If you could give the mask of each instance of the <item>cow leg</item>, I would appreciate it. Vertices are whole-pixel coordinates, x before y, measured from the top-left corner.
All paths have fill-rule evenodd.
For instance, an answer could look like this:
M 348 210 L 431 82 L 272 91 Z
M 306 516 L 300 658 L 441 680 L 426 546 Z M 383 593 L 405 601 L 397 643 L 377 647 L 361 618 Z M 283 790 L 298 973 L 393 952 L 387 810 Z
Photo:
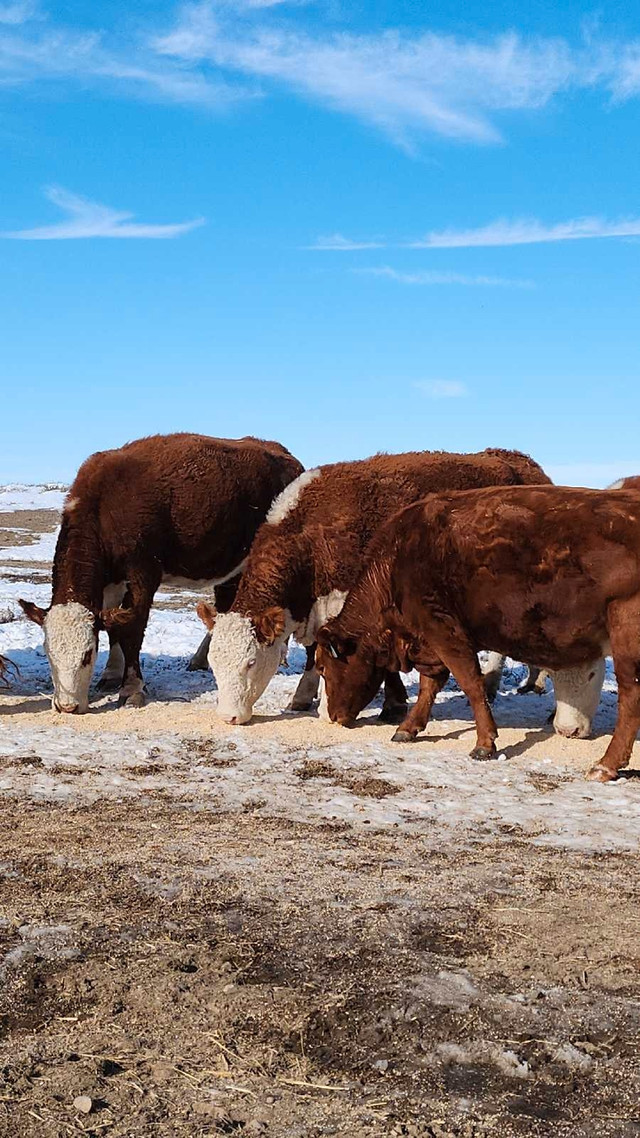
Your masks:
M 640 604 L 637 597 L 629 600 L 610 603 L 607 614 L 607 623 L 615 672 L 618 685 L 618 716 L 613 736 L 603 757 L 588 773 L 587 777 L 593 781 L 606 782 L 615 778 L 619 769 L 628 765 L 637 734 L 640 729 Z
M 125 665 L 124 655 L 119 642 L 119 632 L 114 628 L 108 632 L 110 651 L 105 667 L 96 686 L 97 690 L 108 692 L 118 691 L 123 681 Z M 127 592 L 127 581 L 109 584 L 103 589 L 103 609 L 117 608 L 122 605 Z
M 530 665 L 528 668 L 527 677 L 517 689 L 517 694 L 520 695 L 532 693 L 539 695 L 545 694 L 546 690 L 546 683 L 548 675 L 547 671 Z
M 476 724 L 476 744 L 471 753 L 471 758 L 478 760 L 491 759 L 496 754 L 495 742 L 498 732 L 490 707 L 477 655 L 473 648 L 463 627 L 450 617 L 446 628 L 435 628 L 430 638 L 430 642 L 444 664 L 454 675 L 460 686 L 469 700 Z
M 125 657 L 118 638 L 119 634 L 109 631 L 110 652 L 104 669 L 99 680 L 96 685 L 96 690 L 107 692 L 118 691 L 123 682 L 125 667 Z
M 160 583 L 161 577 L 160 571 L 152 577 L 142 569 L 140 572 L 132 571 L 129 575 L 130 608 L 134 611 L 131 620 L 119 627 L 118 633 L 125 660 L 124 681 L 119 693 L 119 706 L 138 708 L 145 706 L 144 684 L 140 663 L 140 652 L 154 594 Z
M 603 757 L 586 775 L 590 781 L 607 782 L 616 778 L 617 772 L 628 764 L 637 734 L 640 729 L 640 685 L 637 677 L 640 676 L 640 660 L 620 662 L 613 659 L 618 681 L 618 717 L 613 736 Z
M 306 661 L 305 670 L 297 686 L 295 693 L 287 706 L 287 710 L 294 711 L 302 711 L 310 709 L 318 692 L 320 677 L 315 667 L 315 653 L 316 645 L 314 644 L 306 647 Z
M 211 635 L 207 632 L 201 641 L 195 653 L 191 658 L 187 667 L 187 671 L 208 670 L 208 654 Z
M 487 656 L 486 660 L 482 666 L 482 673 L 486 691 L 487 698 L 491 703 L 496 697 L 499 690 L 505 658 L 501 653 L 490 651 Z
M 444 667 L 431 676 L 420 674 L 420 687 L 417 700 L 392 737 L 392 741 L 405 743 L 410 742 L 425 728 L 429 719 L 434 701 L 437 695 L 447 682 L 450 674 L 448 669 Z
M 384 683 L 384 702 L 378 718 L 381 723 L 399 723 L 405 718 L 407 709 L 407 692 L 404 684 L 398 672 L 386 672 Z

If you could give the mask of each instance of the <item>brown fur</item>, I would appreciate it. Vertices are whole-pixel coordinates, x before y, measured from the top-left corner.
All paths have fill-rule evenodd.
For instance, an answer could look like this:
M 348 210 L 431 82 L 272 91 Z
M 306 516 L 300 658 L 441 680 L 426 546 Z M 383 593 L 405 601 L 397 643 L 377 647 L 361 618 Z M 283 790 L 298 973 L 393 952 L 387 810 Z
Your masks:
M 415 452 L 397 455 L 379 454 L 364 460 L 321 466 L 321 475 L 303 487 L 297 503 L 282 522 L 263 524 L 256 536 L 232 609 L 255 618 L 272 606 L 287 607 L 296 621 L 306 620 L 316 599 L 335 590 L 348 591 L 361 571 L 366 548 L 380 525 L 401 506 L 414 502 L 429 492 L 496 485 L 548 484 L 550 480 L 536 462 L 518 452 L 492 449 L 469 455 L 440 452 Z
M 154 436 L 137 440 L 116 450 L 96 453 L 81 466 L 67 497 L 54 559 L 52 605 L 76 600 L 95 614 L 100 627 L 109 627 L 125 654 L 125 678 L 131 669 L 140 677 L 139 653 L 153 597 L 164 573 L 194 579 L 223 578 L 242 562 L 274 498 L 304 469 L 280 443 L 247 437 L 234 441 L 187 433 Z M 105 585 L 127 581 L 126 611 L 100 612 Z M 22 604 L 30 619 L 39 619 L 30 605 Z
M 380 524 L 402 505 L 411 503 L 431 491 L 496 485 L 550 483 L 542 468 L 530 458 L 516 451 L 490 449 L 472 455 L 441 452 L 413 452 L 397 455 L 379 454 L 364 460 L 321 466 L 319 476 L 303 487 L 296 505 L 281 522 L 263 524 L 256 537 L 232 610 L 251 617 L 259 639 L 269 641 L 277 609 L 288 609 L 296 623 L 306 623 L 316 600 L 336 590 L 347 592 L 362 570 L 366 548 Z M 387 676 L 383 718 L 394 716 L 394 709 L 407 701 L 402 682 L 391 674 Z M 294 700 L 293 707 L 309 706 Z
M 541 486 L 534 488 L 492 489 L 432 496 L 396 514 L 380 531 L 371 547 L 369 564 L 340 614 L 319 633 L 318 665 L 325 675 L 330 714 L 337 719 L 361 710 L 381 668 L 419 669 L 423 682 L 418 702 L 398 731 L 400 739 L 411 738 L 425 726 L 435 695 L 452 671 L 472 703 L 478 734 L 474 757 L 486 758 L 495 752 L 496 727 L 485 697 L 477 662 L 477 650 L 486 648 L 531 661 L 550 670 L 587 664 L 611 648 L 619 687 L 619 717 L 612 743 L 591 776 L 605 781 L 627 764 L 640 722 L 640 501 L 636 491 L 598 491 Z

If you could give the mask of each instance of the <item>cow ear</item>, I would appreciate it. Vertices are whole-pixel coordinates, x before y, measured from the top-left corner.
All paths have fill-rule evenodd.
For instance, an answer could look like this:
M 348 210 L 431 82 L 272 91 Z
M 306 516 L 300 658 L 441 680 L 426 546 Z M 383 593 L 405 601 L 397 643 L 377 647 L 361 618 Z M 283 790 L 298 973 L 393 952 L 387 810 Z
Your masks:
M 354 654 L 357 649 L 357 641 L 352 637 L 341 635 L 329 626 L 324 626 L 317 631 L 317 643 L 334 659 L 346 660 L 349 656 Z
M 207 629 L 210 633 L 212 631 L 218 614 L 214 606 L 213 606 L 207 602 L 202 601 L 197 604 L 196 613 Z
M 127 625 L 131 623 L 135 617 L 135 611 L 130 608 L 113 607 L 115 608 L 102 610 L 98 615 L 97 620 L 97 625 L 98 629 L 103 629 L 108 632 Z
M 20 599 L 19 603 L 27 618 L 42 627 L 48 610 L 42 609 L 34 603 Z
M 253 616 L 252 620 L 256 630 L 258 640 L 267 644 L 273 644 L 275 640 L 283 634 L 285 629 L 285 610 L 278 606 L 272 606 L 258 616 Z

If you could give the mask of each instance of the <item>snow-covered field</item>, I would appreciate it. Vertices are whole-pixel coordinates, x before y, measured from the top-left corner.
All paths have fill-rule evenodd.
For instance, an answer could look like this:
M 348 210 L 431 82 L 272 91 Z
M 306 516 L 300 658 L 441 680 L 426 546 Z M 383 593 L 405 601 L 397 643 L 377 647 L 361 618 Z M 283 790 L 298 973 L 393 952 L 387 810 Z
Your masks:
M 0 651 L 20 669 L 0 698 L 0 801 L 5 827 L 0 856 L 0 968 L 7 979 L 4 1014 L 19 1087 L 0 1100 L 13 1134 L 66 1133 L 75 1089 L 107 1104 L 98 1120 L 112 1134 L 272 1133 L 278 1135 L 341 1133 L 440 1135 L 637 1133 L 615 1125 L 640 1126 L 630 1103 L 638 1102 L 638 1071 L 627 1057 L 627 1036 L 640 1026 L 640 988 L 629 963 L 638 945 L 637 875 L 640 820 L 639 754 L 628 776 L 606 786 L 585 782 L 583 774 L 603 749 L 616 718 L 615 679 L 609 671 L 592 741 L 561 741 L 546 724 L 553 698 L 514 694 L 523 672 L 511 663 L 495 706 L 502 752 L 499 762 L 475 765 L 467 758 L 473 736 L 468 703 L 452 683 L 440 697 L 426 735 L 409 747 L 390 743 L 392 729 L 376 722 L 376 707 L 350 732 L 307 715 L 282 714 L 305 659 L 295 644 L 248 728 L 230 729 L 217 718 L 214 678 L 185 668 L 202 635 L 192 592 L 159 593 L 145 639 L 142 658 L 150 703 L 141 711 L 117 709 L 115 697 L 94 698 L 89 715 L 64 719 L 51 712 L 49 673 L 40 629 L 21 618 L 19 596 L 49 604 L 49 575 L 64 487 L 0 487 L 0 615 Z M 180 1031 L 160 1015 L 131 961 L 158 969 L 172 945 L 157 988 L 179 1004 Z M 237 914 L 216 932 L 226 970 L 212 977 L 206 912 Z M 81 1056 L 91 1051 L 130 1072 L 118 1085 Z M 95 980 L 101 943 L 121 960 L 121 975 Z M 174 970 L 203 984 L 196 999 L 213 1001 L 212 1022 L 204 1023 L 187 978 L 172 988 Z M 266 1003 L 285 999 L 291 999 L 277 1032 Z M 98 991 L 99 1028 L 84 988 L 90 973 Z M 426 923 L 432 930 L 421 949 L 411 930 Z M 119 1001 L 128 1011 L 121 1022 L 107 1011 Z M 30 1110 L 18 1130 L 13 1102 Z M 477 933 L 478 912 L 495 933 Z M 64 1047 L 81 1057 L 67 1071 Z M 174 962 L 194 954 L 193 973 Z M 600 1112 L 598 1128 L 587 1129 L 591 1111 Z M 174 1071 L 160 1076 L 154 1066 L 166 1061 Z M 107 658 L 103 642 L 96 674 Z

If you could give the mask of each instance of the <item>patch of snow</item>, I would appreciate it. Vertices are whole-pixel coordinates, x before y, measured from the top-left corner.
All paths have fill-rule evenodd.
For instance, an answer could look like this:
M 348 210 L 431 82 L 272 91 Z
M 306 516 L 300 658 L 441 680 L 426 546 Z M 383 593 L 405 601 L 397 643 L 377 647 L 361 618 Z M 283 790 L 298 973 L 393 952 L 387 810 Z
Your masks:
M 41 534 L 32 544 L 0 548 L 0 561 L 45 562 L 51 562 L 54 555 L 59 529 L 52 532 Z
M 46 483 L 33 485 L 25 484 L 11 484 L 0 486 L 0 512 L 10 512 L 18 510 L 37 510 L 44 509 L 61 510 L 68 487 L 61 483 Z

